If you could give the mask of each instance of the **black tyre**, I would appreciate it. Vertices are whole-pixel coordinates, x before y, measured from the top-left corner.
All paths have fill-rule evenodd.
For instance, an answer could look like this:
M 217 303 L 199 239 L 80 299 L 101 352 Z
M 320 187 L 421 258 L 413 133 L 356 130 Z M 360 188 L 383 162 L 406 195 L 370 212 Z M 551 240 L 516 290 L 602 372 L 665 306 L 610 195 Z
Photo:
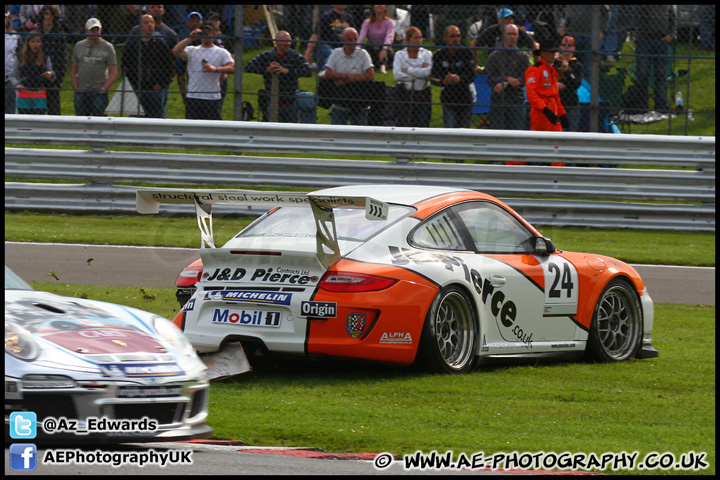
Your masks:
M 596 304 L 589 335 L 587 350 L 587 355 L 590 360 L 605 362 L 616 362 L 629 360 L 636 357 L 642 345 L 643 331 L 643 317 L 639 299 L 636 293 L 629 283 L 622 279 L 614 279 L 605 287 Z
M 426 317 L 419 347 L 418 359 L 423 366 L 429 370 L 441 373 L 465 373 L 470 371 L 477 365 L 476 344 L 479 337 L 478 328 L 475 311 L 471 300 L 461 288 L 451 286 L 443 289 L 435 298 Z

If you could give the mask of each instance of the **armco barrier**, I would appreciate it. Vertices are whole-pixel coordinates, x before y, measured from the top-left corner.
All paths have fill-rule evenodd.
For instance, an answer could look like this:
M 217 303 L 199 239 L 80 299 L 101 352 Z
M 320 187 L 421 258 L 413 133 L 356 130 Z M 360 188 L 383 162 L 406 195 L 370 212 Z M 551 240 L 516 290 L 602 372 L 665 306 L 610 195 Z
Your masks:
M 263 187 L 316 189 L 341 185 L 369 183 L 446 185 L 480 190 L 503 199 L 534 224 L 715 231 L 715 137 L 695 137 L 481 130 L 459 130 L 282 124 L 249 122 L 166 120 L 106 117 L 69 117 L 5 115 L 5 167 L 6 209 L 124 212 L 134 212 L 134 188 L 125 185 L 145 184 L 253 188 Z M 24 183 L 29 179 L 64 180 L 74 184 Z M 504 165 L 506 160 L 525 161 L 528 165 Z M 574 166 L 552 167 L 548 163 L 560 161 Z M 81 149 L 33 148 L 59 145 Z M 12 149 L 8 144 L 34 147 Z M 177 211 L 193 211 L 179 205 Z

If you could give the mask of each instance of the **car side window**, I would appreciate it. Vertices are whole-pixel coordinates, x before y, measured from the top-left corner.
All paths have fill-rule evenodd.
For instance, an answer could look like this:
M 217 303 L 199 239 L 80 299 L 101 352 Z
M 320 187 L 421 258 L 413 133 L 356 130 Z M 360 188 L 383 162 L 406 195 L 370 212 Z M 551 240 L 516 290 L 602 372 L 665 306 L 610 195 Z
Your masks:
M 426 220 L 417 227 L 412 234 L 411 243 L 419 247 L 448 250 L 467 250 L 461 234 L 458 230 L 451 213 L 449 211 L 445 211 Z
M 497 205 L 487 202 L 470 202 L 457 207 L 455 212 L 464 224 L 470 235 L 478 252 L 483 253 L 506 254 L 530 254 L 534 252 L 535 235 L 530 231 L 508 212 Z

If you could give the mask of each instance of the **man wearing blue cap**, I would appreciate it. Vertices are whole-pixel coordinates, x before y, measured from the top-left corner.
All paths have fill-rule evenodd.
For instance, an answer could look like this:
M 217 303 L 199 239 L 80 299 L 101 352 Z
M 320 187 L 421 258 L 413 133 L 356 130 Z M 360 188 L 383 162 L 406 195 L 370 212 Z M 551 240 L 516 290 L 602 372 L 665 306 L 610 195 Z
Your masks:
M 514 23 L 514 15 L 513 11 L 507 8 L 503 8 L 498 12 L 497 19 L 497 23 L 481 30 L 471 46 L 484 47 L 488 47 L 493 49 L 502 48 L 503 42 L 503 36 L 506 26 Z M 525 47 L 531 50 L 536 50 L 538 46 L 524 28 L 518 26 L 519 34 L 517 47 Z
M 513 11 L 507 8 L 503 8 L 498 11 L 497 18 L 497 23 L 484 28 L 470 44 L 471 47 L 487 47 L 493 50 L 486 50 L 486 56 L 496 49 L 503 48 L 503 36 L 507 25 L 513 24 L 515 19 Z M 530 50 L 534 50 L 539 47 L 523 27 L 518 26 L 518 33 L 517 48 L 525 47 Z M 478 61 L 477 65 L 481 65 L 483 62 Z
M 193 11 L 187 15 L 186 20 L 186 25 L 178 27 L 178 34 L 181 36 L 189 36 L 190 32 L 200 27 L 203 21 L 203 17 L 201 13 L 196 11 Z

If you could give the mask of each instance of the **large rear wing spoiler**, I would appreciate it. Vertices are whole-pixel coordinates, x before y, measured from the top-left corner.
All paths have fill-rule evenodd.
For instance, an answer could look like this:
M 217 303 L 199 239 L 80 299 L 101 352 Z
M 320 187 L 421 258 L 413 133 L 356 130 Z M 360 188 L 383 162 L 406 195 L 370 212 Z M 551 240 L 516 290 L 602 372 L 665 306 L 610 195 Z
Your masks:
M 233 190 L 196 190 L 165 188 L 148 188 L 136 190 L 136 208 L 140 214 L 158 214 L 160 203 L 175 204 L 194 204 L 198 225 L 201 235 L 201 248 L 215 248 L 212 224 L 212 205 L 264 206 L 271 207 L 305 205 L 312 208 L 317 230 L 316 234 L 318 259 L 328 267 L 340 257 L 340 252 L 333 212 L 333 208 L 364 208 L 367 220 L 386 220 L 389 208 L 388 204 L 370 197 L 360 196 L 338 196 L 315 193 Z

